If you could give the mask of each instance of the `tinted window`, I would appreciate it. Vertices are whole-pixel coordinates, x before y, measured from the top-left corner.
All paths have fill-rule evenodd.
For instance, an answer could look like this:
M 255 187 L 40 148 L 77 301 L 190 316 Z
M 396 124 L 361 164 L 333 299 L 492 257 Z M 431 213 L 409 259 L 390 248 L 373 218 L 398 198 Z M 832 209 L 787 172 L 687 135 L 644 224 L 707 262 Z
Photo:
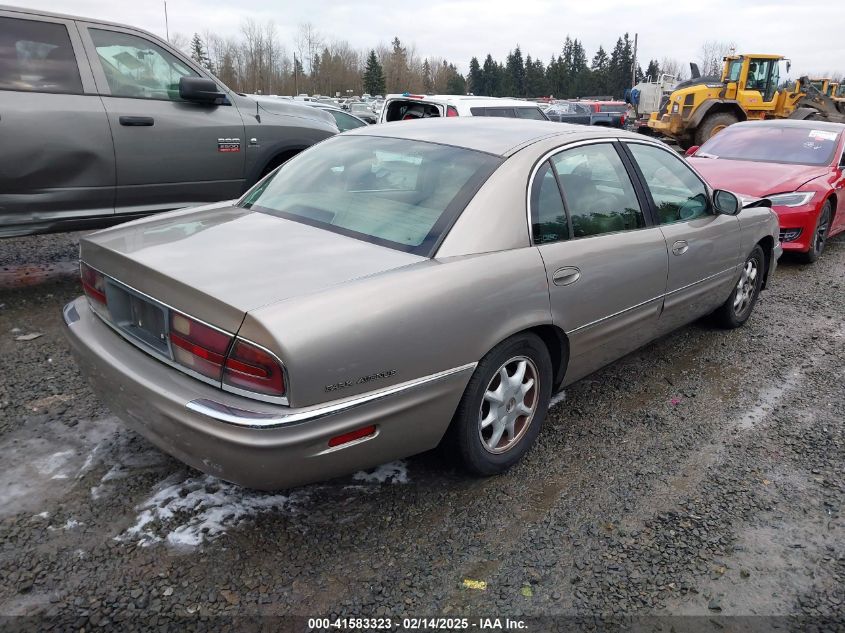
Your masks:
M 533 107 L 528 107 L 524 108 L 515 108 L 517 118 L 536 120 L 547 120 L 547 118 L 539 108 Z
M 416 254 L 430 255 L 436 242 L 500 161 L 497 157 L 463 148 L 404 140 L 363 136 L 340 136 L 328 140 L 293 158 L 244 197 L 242 206 Z
M 547 160 L 539 169 L 532 184 L 531 201 L 532 223 L 532 230 L 535 244 L 539 244 L 559 241 L 569 239 L 569 227 L 564 207 L 560 193 L 554 174 Z
M 179 79 L 184 76 L 198 76 L 195 72 L 170 53 L 157 45 L 143 38 L 123 33 L 96 29 L 89 29 L 112 95 L 116 96 L 170 100 L 181 100 L 179 93 Z
M 837 145 L 839 132 L 830 130 L 753 123 L 749 125 L 730 126 L 706 142 L 695 154 L 706 157 L 765 162 L 816 165 L 825 165 L 831 162 Z
M 617 113 L 626 112 L 627 106 L 623 104 L 603 104 L 599 105 L 599 112 L 613 112 Z
M 647 187 L 654 201 L 660 224 L 691 220 L 708 214 L 710 207 L 709 198 L 706 188 L 700 179 L 687 166 L 682 159 L 667 151 L 655 147 L 638 144 L 629 144 L 628 146 L 641 170 Z
M 477 107 L 469 109 L 473 116 L 502 117 L 505 118 L 515 118 L 514 108 L 496 107 Z
M 645 227 L 644 217 L 628 174 L 615 148 L 609 142 L 582 146 L 562 152 L 551 159 L 560 181 L 572 224 L 573 236 L 577 238 Z
M 30 20 L 0 17 L 0 89 L 7 90 L 67 93 L 82 93 L 82 86 L 78 68 L 66 26 L 60 24 Z

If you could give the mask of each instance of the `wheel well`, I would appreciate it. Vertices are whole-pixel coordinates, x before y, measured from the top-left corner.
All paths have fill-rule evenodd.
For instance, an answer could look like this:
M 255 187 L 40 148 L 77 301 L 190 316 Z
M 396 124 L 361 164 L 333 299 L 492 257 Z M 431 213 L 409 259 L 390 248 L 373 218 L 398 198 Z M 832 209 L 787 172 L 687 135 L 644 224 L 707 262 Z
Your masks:
M 567 369 L 569 358 L 569 345 L 567 336 L 559 327 L 549 324 L 532 327 L 526 330 L 539 336 L 548 349 L 554 370 L 553 383 L 553 392 L 556 392 L 562 383 Z
M 758 242 L 764 252 L 765 262 L 765 273 L 762 288 L 766 288 L 769 280 L 769 273 L 771 269 L 771 259 L 773 255 L 774 245 L 774 239 L 770 236 L 766 236 Z
M 727 113 L 736 116 L 738 121 L 743 121 L 747 120 L 747 114 L 736 102 L 719 102 L 717 101 L 707 108 L 700 116 L 695 124 L 696 127 L 700 126 L 708 118 L 715 115 Z
M 831 215 L 830 226 L 832 226 L 834 222 L 836 215 L 838 205 L 837 198 L 835 193 L 831 193 L 826 200 L 831 202 Z
M 294 149 L 288 149 L 272 157 L 265 166 L 261 172 L 259 178 L 262 178 L 274 169 L 299 153 L 304 148 L 298 148 Z

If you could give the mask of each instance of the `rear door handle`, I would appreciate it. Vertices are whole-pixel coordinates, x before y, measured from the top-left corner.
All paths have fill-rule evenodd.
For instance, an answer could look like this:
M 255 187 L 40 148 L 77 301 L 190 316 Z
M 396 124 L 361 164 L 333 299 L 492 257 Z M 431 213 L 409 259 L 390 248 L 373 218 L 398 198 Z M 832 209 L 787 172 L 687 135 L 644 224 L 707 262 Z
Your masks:
M 578 281 L 581 276 L 581 271 L 576 267 L 562 267 L 554 272 L 553 277 L 553 283 L 557 286 L 564 286 L 572 284 Z
M 119 116 L 119 123 L 124 126 L 154 126 L 154 117 L 138 116 Z
M 683 254 L 688 250 L 689 246 L 687 241 L 681 240 L 677 241 L 673 244 L 672 251 L 674 255 L 679 256 Z

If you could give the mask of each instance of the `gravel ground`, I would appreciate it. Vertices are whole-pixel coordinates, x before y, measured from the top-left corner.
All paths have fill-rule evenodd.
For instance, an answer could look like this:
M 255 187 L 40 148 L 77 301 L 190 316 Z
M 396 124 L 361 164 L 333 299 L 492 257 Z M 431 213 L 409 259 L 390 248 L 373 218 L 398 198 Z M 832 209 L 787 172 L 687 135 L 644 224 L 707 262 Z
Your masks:
M 244 620 L 256 616 L 390 617 L 395 626 L 405 617 L 470 617 L 470 628 L 483 628 L 482 617 L 524 619 L 526 630 L 845 630 L 845 476 L 845 239 L 835 239 L 814 267 L 782 260 L 771 290 L 764 293 L 749 324 L 729 333 L 696 322 L 570 387 L 552 411 L 536 448 L 510 473 L 493 479 L 468 479 L 434 452 L 338 480 L 276 494 L 244 490 L 183 467 L 122 426 L 94 397 L 76 370 L 61 333 L 60 307 L 80 292 L 70 275 L 79 234 L 0 241 L 0 264 L 7 280 L 0 292 L 0 552 L 0 617 L 0 629 L 59 624 L 120 630 L 164 626 L 243 629 L 267 621 L 304 631 L 305 620 Z M 21 286 L 19 265 L 55 263 L 53 268 Z

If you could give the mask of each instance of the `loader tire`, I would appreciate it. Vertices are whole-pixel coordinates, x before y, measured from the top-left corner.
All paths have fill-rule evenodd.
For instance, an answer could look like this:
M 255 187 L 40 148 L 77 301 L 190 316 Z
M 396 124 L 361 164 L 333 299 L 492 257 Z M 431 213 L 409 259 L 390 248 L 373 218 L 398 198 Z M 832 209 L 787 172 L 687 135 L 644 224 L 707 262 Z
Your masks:
M 739 120 L 734 114 L 726 112 L 712 114 L 706 117 L 696 130 L 695 135 L 695 145 L 702 145 L 713 136 L 728 126 L 738 122 Z

